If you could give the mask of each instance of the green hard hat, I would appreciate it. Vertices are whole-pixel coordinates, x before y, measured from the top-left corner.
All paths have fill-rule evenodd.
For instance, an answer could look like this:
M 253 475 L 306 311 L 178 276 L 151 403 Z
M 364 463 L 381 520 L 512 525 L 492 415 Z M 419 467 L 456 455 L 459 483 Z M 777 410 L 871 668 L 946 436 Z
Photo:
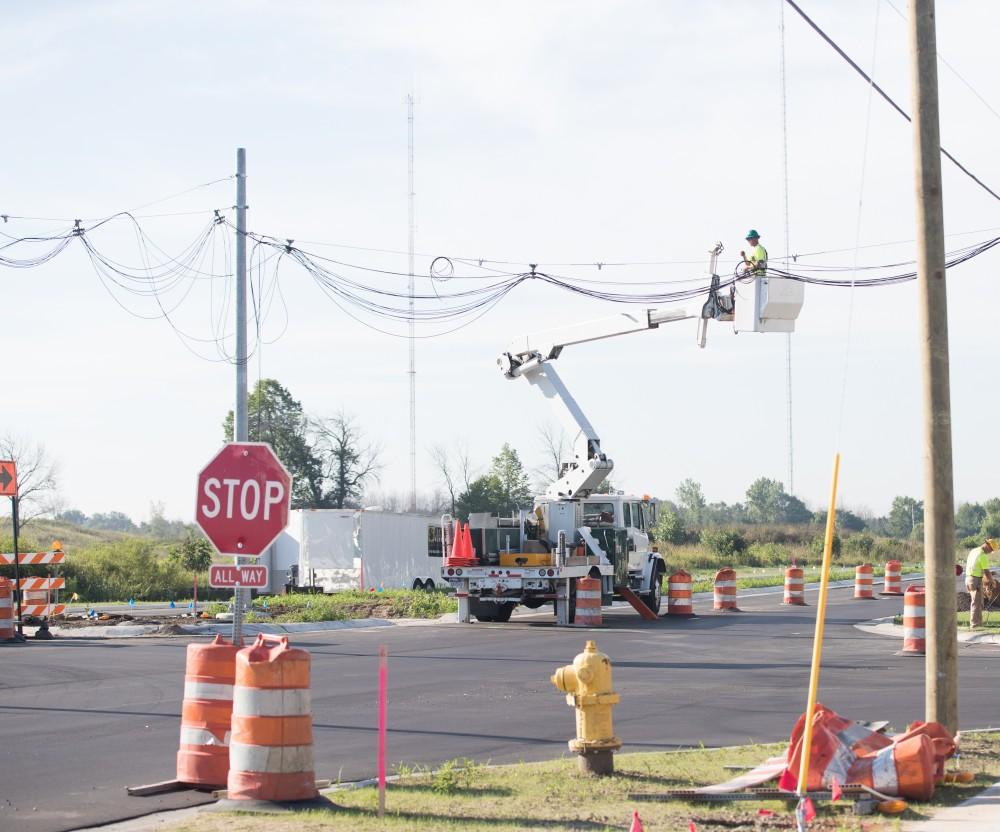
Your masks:
M 755 238 L 759 238 L 760 234 L 754 229 L 752 229 L 746 234 L 746 239 Z

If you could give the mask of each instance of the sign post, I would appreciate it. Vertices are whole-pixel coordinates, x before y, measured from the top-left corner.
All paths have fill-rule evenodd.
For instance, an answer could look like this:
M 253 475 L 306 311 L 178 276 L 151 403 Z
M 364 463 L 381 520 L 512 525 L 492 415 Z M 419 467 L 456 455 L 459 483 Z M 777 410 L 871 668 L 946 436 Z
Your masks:
M 225 445 L 199 474 L 195 518 L 198 525 L 220 554 L 235 556 L 234 589 L 233 644 L 241 642 L 243 616 L 241 586 L 248 586 L 241 570 L 254 567 L 239 563 L 241 557 L 259 557 L 287 525 L 292 483 L 291 477 L 269 445 L 265 443 L 236 442 Z
M 0 461 L 0 495 L 9 496 L 11 500 L 12 520 L 12 532 L 14 573 L 15 577 L 14 587 L 17 597 L 17 634 L 23 640 L 22 599 L 22 592 L 20 586 L 19 557 L 19 543 L 18 539 L 19 525 L 17 488 L 16 465 L 15 461 Z

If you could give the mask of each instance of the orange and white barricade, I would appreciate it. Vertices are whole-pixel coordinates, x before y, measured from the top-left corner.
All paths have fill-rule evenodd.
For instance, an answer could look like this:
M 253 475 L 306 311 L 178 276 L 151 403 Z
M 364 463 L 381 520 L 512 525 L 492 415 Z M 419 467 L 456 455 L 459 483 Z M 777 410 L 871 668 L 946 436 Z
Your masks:
M 785 569 L 784 590 L 783 604 L 790 605 L 805 605 L 804 590 L 804 570 L 796 565 Z
M 60 549 L 55 549 L 46 552 L 22 553 L 18 554 L 18 563 L 21 565 L 49 565 L 63 562 L 66 554 Z M 14 557 L 13 553 L 0 553 L 0 565 L 13 565 L 14 561 Z
M 693 616 L 692 589 L 692 582 L 691 575 L 682 569 L 678 569 L 668 578 L 668 616 L 689 617 Z
M 885 563 L 885 566 L 883 595 L 902 595 L 901 578 L 901 563 L 897 560 L 891 560 Z
M 738 611 L 737 598 L 736 573 L 732 568 L 722 568 L 716 574 L 714 584 L 714 609 L 725 611 Z
M 10 641 L 14 639 L 15 635 L 12 584 L 8 579 L 0 577 L 0 641 Z
M 830 787 L 835 779 L 840 785 L 855 784 L 864 785 L 886 795 L 928 799 L 933 793 L 935 782 L 943 776 L 945 761 L 955 753 L 955 742 L 945 728 L 937 723 L 916 723 L 904 734 L 889 738 L 847 719 L 817 703 L 813 723 L 813 734 L 806 788 L 811 791 Z M 792 733 L 788 757 L 788 769 L 797 777 L 801 760 L 805 718 L 803 714 L 799 719 Z
M 259 634 L 254 644 L 237 652 L 230 748 L 230 766 L 228 778 L 228 799 L 233 800 L 298 801 L 314 799 L 319 795 L 315 783 L 310 688 L 310 657 L 308 651 L 289 647 L 288 638 Z
M 854 598 L 859 599 L 874 600 L 873 589 L 873 566 L 867 562 L 856 567 Z
M 229 748 L 237 647 L 217 635 L 212 643 L 204 644 L 188 644 L 187 649 L 179 749 L 177 755 L 177 780 L 191 785 L 224 788 L 227 783 L 229 764 Z
M 904 608 L 903 617 L 904 637 L 902 655 L 925 655 L 926 649 L 925 588 L 921 586 L 909 586 L 904 594 Z
M 601 582 L 598 578 L 576 578 L 576 605 L 573 626 L 589 627 L 600 626 L 603 624 L 601 602 Z

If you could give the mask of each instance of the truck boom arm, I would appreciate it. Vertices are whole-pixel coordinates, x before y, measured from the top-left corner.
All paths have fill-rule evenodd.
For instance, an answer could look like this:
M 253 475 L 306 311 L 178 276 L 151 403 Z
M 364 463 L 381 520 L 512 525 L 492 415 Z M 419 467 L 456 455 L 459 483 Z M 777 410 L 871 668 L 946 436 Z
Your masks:
M 573 437 L 572 445 L 573 459 L 563 463 L 562 475 L 547 488 L 546 496 L 554 500 L 587 496 L 605 480 L 613 468 L 613 461 L 603 453 L 596 432 L 563 382 L 551 362 L 558 358 L 565 347 L 653 329 L 664 323 L 694 318 L 682 310 L 647 309 L 640 313 L 625 313 L 567 327 L 519 337 L 513 341 L 496 362 L 507 379 L 522 377 L 535 386 L 556 406 Z

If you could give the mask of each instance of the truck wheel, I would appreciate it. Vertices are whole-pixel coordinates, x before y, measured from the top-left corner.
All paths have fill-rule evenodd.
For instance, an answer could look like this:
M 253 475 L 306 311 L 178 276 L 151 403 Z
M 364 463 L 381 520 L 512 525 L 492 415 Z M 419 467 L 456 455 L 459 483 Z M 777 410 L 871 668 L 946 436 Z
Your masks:
M 419 579 L 414 579 L 412 586 L 412 590 L 421 590 L 425 588 L 424 582 Z
M 498 605 L 493 603 L 483 602 L 476 598 L 469 598 L 470 608 L 470 613 L 480 622 L 493 622 L 497 620 L 496 616 Z
M 505 623 L 509 621 L 515 608 L 517 605 L 513 603 L 506 603 L 508 604 L 497 605 L 495 621 Z
M 656 570 L 652 580 L 650 592 L 641 596 L 642 600 L 650 610 L 658 615 L 660 612 L 662 600 L 662 585 L 663 571 Z
M 435 583 L 432 578 L 428 578 L 423 584 L 423 588 L 425 591 L 432 592 L 435 590 Z

